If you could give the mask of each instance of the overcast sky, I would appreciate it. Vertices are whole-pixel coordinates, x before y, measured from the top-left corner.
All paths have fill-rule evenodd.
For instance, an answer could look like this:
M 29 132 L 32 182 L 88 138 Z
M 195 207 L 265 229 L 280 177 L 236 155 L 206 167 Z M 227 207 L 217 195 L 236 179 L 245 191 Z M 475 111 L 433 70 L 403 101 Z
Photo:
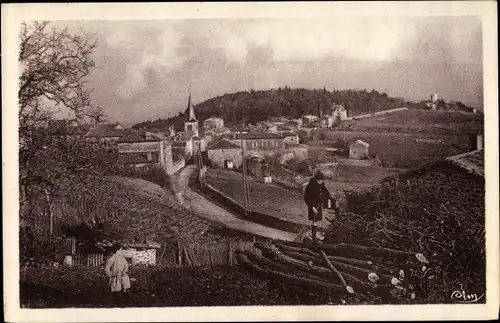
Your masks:
M 446 100 L 459 100 L 469 103 L 482 103 L 482 37 L 480 20 L 470 17 L 378 18 L 354 18 L 348 19 L 327 19 L 303 20 L 291 19 L 269 20 L 264 19 L 242 20 L 226 19 L 147 21 L 108 21 L 56 22 L 57 27 L 68 26 L 74 31 L 80 28 L 97 36 L 100 41 L 94 55 L 97 67 L 89 77 L 89 84 L 94 88 L 93 101 L 104 109 L 110 120 L 126 123 L 169 117 L 185 108 L 190 85 L 195 104 L 215 96 L 242 90 L 275 88 L 287 86 L 294 87 L 340 89 L 373 89 L 410 100 L 427 99 L 431 93 L 437 93 Z

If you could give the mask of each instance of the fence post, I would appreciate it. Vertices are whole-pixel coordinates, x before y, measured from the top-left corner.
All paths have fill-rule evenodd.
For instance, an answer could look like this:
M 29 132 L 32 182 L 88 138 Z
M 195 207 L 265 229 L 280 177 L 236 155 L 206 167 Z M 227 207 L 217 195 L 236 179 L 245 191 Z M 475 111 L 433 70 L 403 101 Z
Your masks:
M 228 260 L 230 267 L 232 264 L 232 255 L 233 257 L 232 250 L 232 245 L 231 240 L 229 240 L 228 245 Z
M 181 253 L 180 243 L 177 239 L 176 243 L 177 241 L 177 245 L 176 252 L 177 250 L 176 257 L 176 264 L 177 266 L 181 266 L 181 260 L 182 262 Z

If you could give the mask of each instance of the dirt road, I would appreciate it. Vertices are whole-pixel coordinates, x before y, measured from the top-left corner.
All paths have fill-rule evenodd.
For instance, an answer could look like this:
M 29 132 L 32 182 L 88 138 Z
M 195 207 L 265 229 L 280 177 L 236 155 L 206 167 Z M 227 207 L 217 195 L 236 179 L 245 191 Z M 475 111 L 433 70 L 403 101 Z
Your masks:
M 188 185 L 189 178 L 196 168 L 195 166 L 188 166 L 172 177 L 172 185 L 174 193 L 179 203 L 196 215 L 227 228 L 250 234 L 273 239 L 279 239 L 289 241 L 295 241 L 298 237 L 296 234 L 272 228 L 242 219 L 222 208 L 214 204 L 201 195 L 189 188 Z

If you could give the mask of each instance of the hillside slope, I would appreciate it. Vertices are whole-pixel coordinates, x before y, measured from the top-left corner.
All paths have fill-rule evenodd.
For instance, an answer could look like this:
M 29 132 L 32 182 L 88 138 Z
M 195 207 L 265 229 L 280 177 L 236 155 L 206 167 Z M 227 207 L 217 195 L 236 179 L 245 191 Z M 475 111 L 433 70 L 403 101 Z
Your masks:
M 151 240 L 156 241 L 177 240 L 193 242 L 198 241 L 223 239 L 220 235 L 211 232 L 216 229 L 211 223 L 196 216 L 183 209 L 176 204 L 174 196 L 156 184 L 141 179 L 120 177 L 98 177 L 89 182 L 84 192 L 70 192 L 64 200 L 60 199 L 56 205 L 56 214 L 59 223 L 77 225 L 82 219 L 88 223 L 97 222 L 105 223 L 105 229 L 123 240 Z

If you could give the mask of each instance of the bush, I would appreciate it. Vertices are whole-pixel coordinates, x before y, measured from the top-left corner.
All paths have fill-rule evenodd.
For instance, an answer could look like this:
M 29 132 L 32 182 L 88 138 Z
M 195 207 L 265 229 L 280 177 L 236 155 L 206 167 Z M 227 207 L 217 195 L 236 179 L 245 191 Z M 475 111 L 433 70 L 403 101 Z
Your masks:
M 163 187 L 171 187 L 171 179 L 164 169 L 157 165 L 152 165 L 154 166 L 150 166 L 143 168 L 136 168 L 130 167 L 122 168 L 116 175 L 128 177 L 139 178 L 155 183 Z
M 64 237 L 57 235 L 49 236 L 51 235 L 38 235 L 27 241 L 23 241 L 21 245 L 21 263 L 30 263 L 31 265 L 40 266 L 49 265 L 52 263 L 60 261 L 65 251 L 64 248 Z

